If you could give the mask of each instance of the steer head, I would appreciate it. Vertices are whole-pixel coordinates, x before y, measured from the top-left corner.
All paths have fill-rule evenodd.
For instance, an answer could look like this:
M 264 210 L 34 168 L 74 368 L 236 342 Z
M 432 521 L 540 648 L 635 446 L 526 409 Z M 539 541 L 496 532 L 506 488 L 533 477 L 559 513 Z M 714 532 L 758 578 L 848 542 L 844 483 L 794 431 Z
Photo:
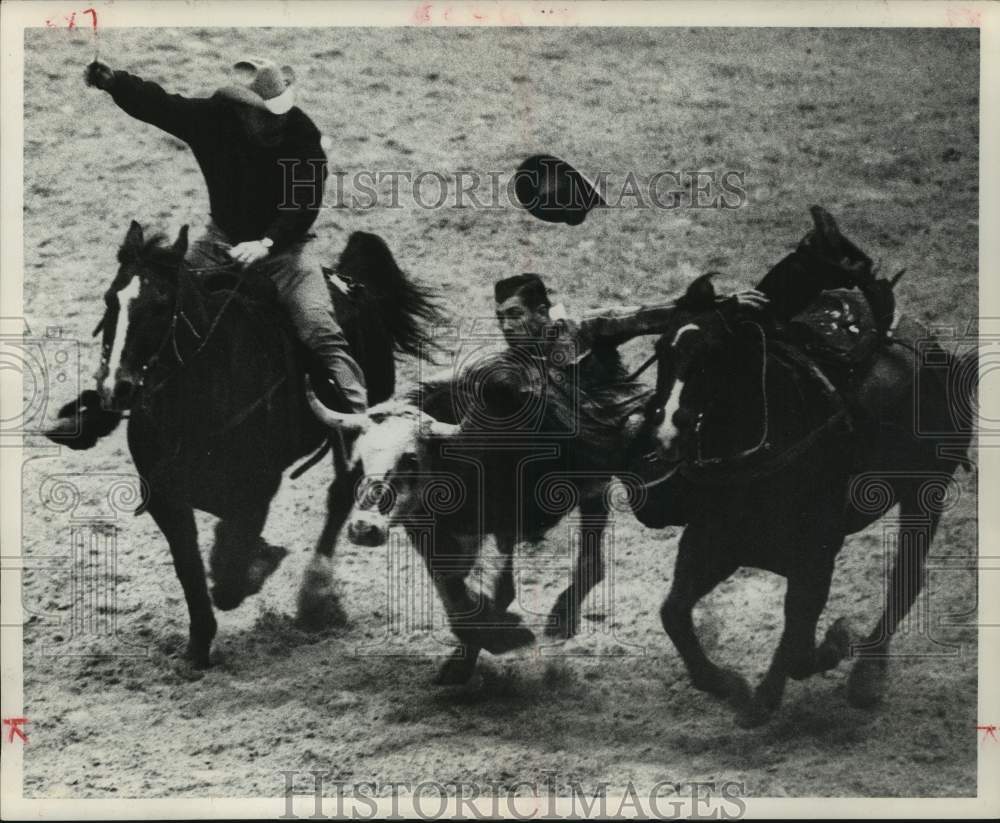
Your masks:
M 347 466 L 353 477 L 358 477 L 352 509 L 346 521 L 348 538 L 357 545 L 376 546 L 386 542 L 390 528 L 419 511 L 434 480 L 432 469 L 435 453 L 442 441 L 458 434 L 459 425 L 438 421 L 412 404 L 391 400 L 374 406 L 362 414 L 344 414 L 332 411 L 322 405 L 310 390 L 309 401 L 316 415 L 329 426 L 340 430 L 354 440 Z

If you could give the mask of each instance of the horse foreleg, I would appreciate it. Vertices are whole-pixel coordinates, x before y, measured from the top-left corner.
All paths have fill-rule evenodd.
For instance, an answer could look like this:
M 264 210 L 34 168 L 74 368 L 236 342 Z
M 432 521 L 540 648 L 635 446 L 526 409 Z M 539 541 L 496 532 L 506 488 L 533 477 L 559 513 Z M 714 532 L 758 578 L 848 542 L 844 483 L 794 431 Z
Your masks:
M 880 702 L 884 693 L 890 643 L 899 624 L 908 613 L 924 585 L 926 559 L 940 518 L 940 512 L 920 512 L 914 498 L 903 499 L 900 510 L 900 518 L 903 522 L 922 514 L 924 522 L 917 526 L 901 527 L 893 567 L 889 575 L 883 611 L 876 625 L 865 641 L 854 648 L 854 654 L 857 658 L 848 680 L 848 700 L 853 706 L 867 708 Z
M 189 612 L 189 638 L 185 656 L 193 666 L 200 669 L 208 667 L 211 644 L 217 631 L 217 625 L 208 591 L 204 567 L 198 546 L 196 526 L 192 507 L 166 500 L 154 492 L 149 499 L 148 511 L 168 541 L 176 573 L 183 589 Z
M 745 679 L 736 672 L 717 666 L 707 657 L 694 630 L 692 612 L 696 603 L 720 582 L 730 576 L 739 565 L 729 557 L 718 554 L 692 525 L 681 536 L 671 589 L 660 610 L 663 627 L 683 659 L 695 688 L 727 700 L 741 708 L 750 701 L 750 689 Z
M 604 494 L 596 498 L 584 499 L 580 505 L 581 515 L 580 546 L 570 585 L 559 595 L 550 615 L 544 634 L 550 637 L 569 639 L 578 632 L 581 618 L 581 606 L 586 597 L 604 578 L 602 542 L 608 516 Z
M 355 483 L 359 475 L 348 471 L 342 457 L 338 457 L 337 450 L 344 447 L 338 437 L 333 443 L 336 464 L 339 468 L 328 490 L 326 518 L 323 529 L 317 541 L 314 554 L 305 571 L 298 595 L 298 618 L 306 627 L 317 628 L 340 624 L 346 620 L 334 587 L 332 558 L 339 534 L 352 508 Z

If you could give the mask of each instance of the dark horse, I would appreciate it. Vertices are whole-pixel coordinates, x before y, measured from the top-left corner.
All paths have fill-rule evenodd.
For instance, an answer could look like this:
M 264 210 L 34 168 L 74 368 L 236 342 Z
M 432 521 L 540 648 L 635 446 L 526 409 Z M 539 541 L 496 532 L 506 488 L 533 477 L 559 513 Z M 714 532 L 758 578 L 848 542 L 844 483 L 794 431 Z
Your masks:
M 765 317 L 717 301 L 708 278 L 699 278 L 678 304 L 677 327 L 658 342 L 660 375 L 649 421 L 659 458 L 667 462 L 671 473 L 649 487 L 636 515 L 648 526 L 687 525 L 680 541 L 672 586 L 661 610 L 662 625 L 683 658 L 695 687 L 734 703 L 741 726 L 760 723 L 779 706 L 787 678 L 800 679 L 834 668 L 849 653 L 857 658 L 849 680 L 849 700 L 856 706 L 874 705 L 883 691 L 890 640 L 922 588 L 925 560 L 958 466 L 968 466 L 977 365 L 971 357 L 957 358 L 931 342 L 934 358 L 926 357 L 902 337 L 883 347 L 853 389 L 853 396 L 865 395 L 865 413 L 846 406 L 825 376 L 794 347 L 772 334 Z M 768 672 L 753 693 L 743 677 L 710 661 L 695 634 L 691 612 L 697 602 L 742 565 L 762 568 L 787 577 L 784 630 Z M 819 645 L 815 642 L 816 623 L 827 601 L 836 556 L 846 537 L 882 517 L 897 502 L 900 507 L 901 532 L 882 616 L 866 639 L 853 644 L 843 617 L 834 622 Z M 886 390 L 902 384 L 908 391 Z
M 84 427 L 73 447 L 88 448 L 98 436 L 108 433 L 128 409 L 128 445 L 148 494 L 141 508 L 149 512 L 167 539 L 188 606 L 191 627 L 186 657 L 195 668 L 208 667 L 210 647 L 217 630 L 212 604 L 223 610 L 233 609 L 262 586 L 287 552 L 267 544 L 260 535 L 285 469 L 296 460 L 322 447 L 330 433 L 312 414 L 305 399 L 305 375 L 310 364 L 277 302 L 273 284 L 265 277 L 249 272 L 190 270 L 186 267 L 187 226 L 171 246 L 159 235 L 145 240 L 140 224 L 133 222 L 118 253 L 120 268 L 106 296 L 104 370 L 115 380 L 109 403 L 94 403 L 93 390 L 63 409 L 67 415 L 78 411 Z M 331 279 L 331 297 L 352 352 L 365 374 L 370 404 L 386 400 L 395 390 L 395 352 L 420 354 L 429 342 L 426 325 L 438 316 L 428 292 L 408 280 L 379 236 L 358 232 L 351 235 Z M 337 471 L 329 491 L 327 520 L 317 544 L 317 557 L 328 559 L 351 504 L 355 479 L 345 469 L 345 443 L 335 434 L 331 439 Z M 211 600 L 199 548 L 193 511 L 197 508 L 220 517 L 210 561 L 213 584 Z M 307 574 L 305 586 L 313 595 L 300 602 L 300 611 L 317 611 L 315 576 Z M 129 294 L 125 334 L 118 328 L 118 293 Z

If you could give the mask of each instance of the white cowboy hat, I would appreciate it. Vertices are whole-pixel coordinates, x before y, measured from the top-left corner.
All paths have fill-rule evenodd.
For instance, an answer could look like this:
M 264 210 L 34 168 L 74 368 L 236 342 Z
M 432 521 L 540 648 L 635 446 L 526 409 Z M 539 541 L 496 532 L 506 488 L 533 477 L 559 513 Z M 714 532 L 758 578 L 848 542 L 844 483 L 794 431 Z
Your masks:
M 290 66 L 279 66 L 268 60 L 252 58 L 235 63 L 233 68 L 245 76 L 248 82 L 245 86 L 228 86 L 218 90 L 217 95 L 259 108 L 265 109 L 276 115 L 286 114 L 295 104 L 294 82 L 295 78 L 294 72 Z

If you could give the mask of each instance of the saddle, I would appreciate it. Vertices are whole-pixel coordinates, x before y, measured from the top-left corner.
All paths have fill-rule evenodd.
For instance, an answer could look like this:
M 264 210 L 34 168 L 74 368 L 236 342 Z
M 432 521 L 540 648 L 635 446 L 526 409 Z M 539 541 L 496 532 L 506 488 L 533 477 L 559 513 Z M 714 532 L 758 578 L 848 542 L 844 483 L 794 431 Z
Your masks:
M 835 289 L 821 292 L 807 308 L 787 321 L 785 336 L 819 364 L 834 368 L 834 370 L 863 368 L 874 356 L 883 337 L 868 299 L 858 291 L 849 289 Z

